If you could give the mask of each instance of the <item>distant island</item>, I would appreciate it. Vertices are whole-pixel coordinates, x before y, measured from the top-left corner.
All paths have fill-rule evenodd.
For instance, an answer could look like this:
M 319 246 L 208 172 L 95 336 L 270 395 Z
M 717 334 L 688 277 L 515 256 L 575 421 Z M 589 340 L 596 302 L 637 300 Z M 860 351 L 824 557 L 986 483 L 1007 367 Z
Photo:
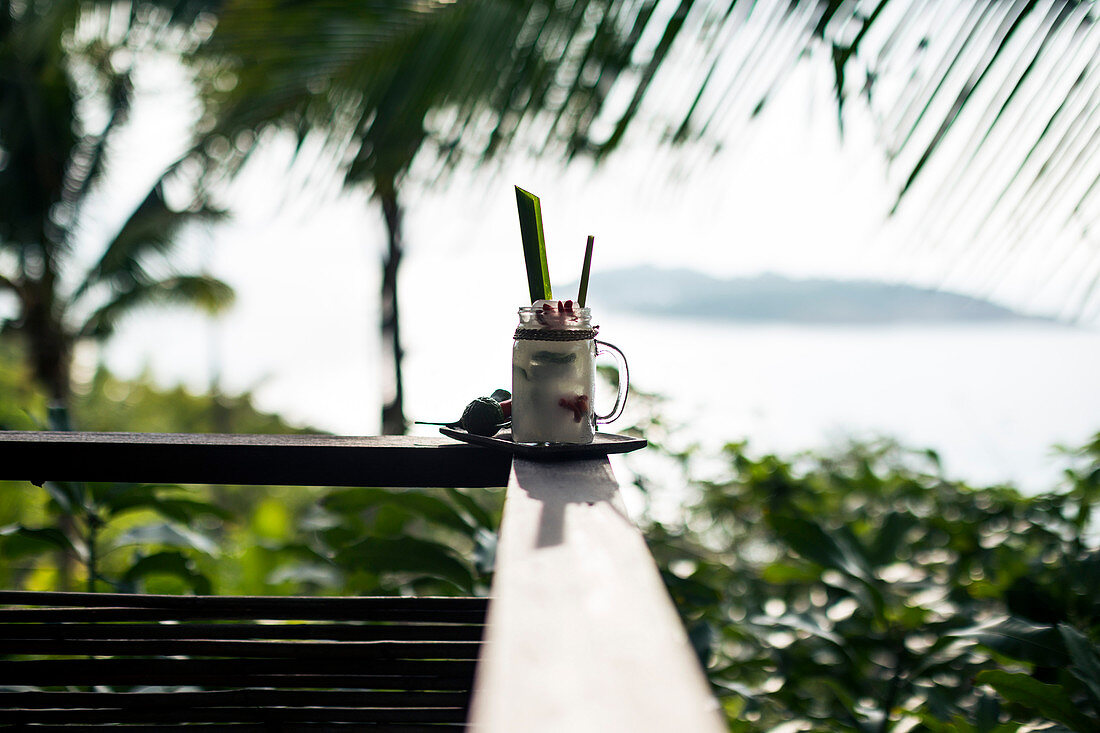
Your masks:
M 596 301 L 601 309 L 637 311 L 661 315 L 738 321 L 871 324 L 897 322 L 922 323 L 969 321 L 1052 320 L 1023 314 L 987 301 L 959 294 L 909 286 L 870 281 L 849 281 L 818 279 L 801 280 L 770 274 L 746 278 L 720 279 L 687 269 L 663 269 L 648 266 L 592 273 L 589 291 L 591 304 Z M 565 292 L 575 292 L 576 284 L 566 286 Z

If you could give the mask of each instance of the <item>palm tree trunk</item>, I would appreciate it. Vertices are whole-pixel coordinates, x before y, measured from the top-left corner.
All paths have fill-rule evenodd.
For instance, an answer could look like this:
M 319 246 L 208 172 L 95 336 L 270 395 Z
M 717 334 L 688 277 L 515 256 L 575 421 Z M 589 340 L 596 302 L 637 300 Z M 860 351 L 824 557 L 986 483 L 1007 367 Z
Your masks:
M 67 425 L 70 396 L 70 360 L 64 337 L 60 332 L 60 324 L 53 323 L 47 305 L 30 309 L 24 321 L 26 343 L 32 360 L 34 377 L 46 388 L 50 400 L 51 424 L 57 414 Z M 60 551 L 57 556 L 57 586 L 60 590 L 69 591 L 73 589 L 76 566 L 76 559 L 66 551 Z M 80 537 L 73 512 L 75 508 L 71 512 L 63 509 L 58 517 L 58 528 L 75 545 Z
M 34 371 L 39 380 L 46 388 L 52 405 L 68 408 L 71 395 L 70 388 L 70 379 L 69 356 L 64 344 L 58 342 L 53 333 L 47 333 L 41 336 L 32 336 L 29 340 L 33 351 Z
M 51 271 L 47 271 L 40 280 L 28 285 L 23 307 L 23 315 L 20 329 L 23 333 L 30 355 L 34 376 L 47 391 L 52 404 L 68 408 L 71 392 L 70 378 L 71 362 L 71 349 L 64 332 L 64 327 L 55 311 L 55 277 Z
M 402 351 L 400 338 L 397 277 L 403 252 L 402 225 L 402 211 L 398 201 L 396 187 L 392 181 L 377 188 L 386 223 L 388 236 L 388 247 L 384 258 L 381 291 L 381 340 L 384 373 L 388 372 L 390 381 L 384 384 L 381 426 L 383 435 L 400 435 L 406 433 L 407 425 L 403 410 Z
M 51 429 L 70 430 L 68 409 L 71 396 L 71 348 L 55 305 L 56 275 L 48 265 L 40 279 L 25 284 L 22 306 L 23 314 L 18 329 L 21 333 L 31 361 L 33 376 L 48 394 Z M 77 559 L 63 550 L 57 557 L 57 587 L 64 591 L 72 591 Z M 74 512 L 79 510 L 75 507 L 69 510 L 63 508 L 58 518 L 58 529 L 76 545 L 80 539 Z

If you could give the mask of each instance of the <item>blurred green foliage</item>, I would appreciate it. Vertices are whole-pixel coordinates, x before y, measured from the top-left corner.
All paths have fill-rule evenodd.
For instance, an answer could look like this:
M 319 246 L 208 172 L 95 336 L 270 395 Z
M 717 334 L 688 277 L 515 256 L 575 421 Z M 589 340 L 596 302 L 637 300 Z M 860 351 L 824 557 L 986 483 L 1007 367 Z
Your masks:
M 772 455 L 753 457 L 745 444 L 727 445 L 720 475 L 691 483 L 691 498 L 678 521 L 650 521 L 647 538 L 730 719 L 730 730 L 820 730 L 843 731 L 1014 731 L 1033 724 L 1053 730 L 1100 731 L 1100 551 L 1089 518 L 1100 493 L 1100 435 L 1087 446 L 1070 454 L 1063 488 L 1028 497 L 1007 486 L 973 487 L 945 478 L 935 453 L 910 451 L 888 442 L 853 446 L 833 456 L 807 455 L 788 460 Z M 686 471 L 694 463 L 691 450 L 675 455 Z
M 0 493 L 0 588 L 81 589 L 182 593 L 261 594 L 382 594 L 415 593 L 442 595 L 487 593 L 503 492 L 440 490 L 332 489 L 304 487 L 188 486 L 47 482 L 41 487 L 23 482 L 1 482 Z M 99 368 L 87 383 L 75 385 L 71 413 L 48 409 L 46 394 L 36 386 L 15 342 L 0 338 L 0 429 L 78 429 L 108 431 L 272 433 L 307 432 L 256 408 L 251 395 L 195 394 L 181 387 L 162 389 L 147 375 L 125 381 Z

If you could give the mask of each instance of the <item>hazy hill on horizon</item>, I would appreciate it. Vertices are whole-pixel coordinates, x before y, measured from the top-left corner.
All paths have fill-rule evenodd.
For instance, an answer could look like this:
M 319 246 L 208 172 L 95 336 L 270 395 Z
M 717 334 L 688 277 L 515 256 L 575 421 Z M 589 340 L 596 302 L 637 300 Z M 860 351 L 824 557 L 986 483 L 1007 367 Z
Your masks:
M 1053 320 L 1024 314 L 991 302 L 960 294 L 897 284 L 860 280 L 798 279 L 772 274 L 740 278 L 720 279 L 689 269 L 664 269 L 650 266 L 592 272 L 587 303 L 602 308 L 674 316 L 723 320 L 814 323 L 882 323 L 901 322 L 922 323 L 972 321 Z M 571 283 L 562 292 L 575 293 L 578 285 Z

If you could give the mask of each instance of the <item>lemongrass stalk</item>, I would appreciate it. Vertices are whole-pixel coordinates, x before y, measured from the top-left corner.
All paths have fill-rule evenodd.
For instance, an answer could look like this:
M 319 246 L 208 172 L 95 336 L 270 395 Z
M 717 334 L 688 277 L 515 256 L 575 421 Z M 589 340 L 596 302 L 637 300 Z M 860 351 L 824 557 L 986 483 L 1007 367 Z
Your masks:
M 553 298 L 549 278 L 540 201 L 538 197 L 516 186 L 517 205 L 530 295 L 532 302 L 542 299 L 549 300 Z

